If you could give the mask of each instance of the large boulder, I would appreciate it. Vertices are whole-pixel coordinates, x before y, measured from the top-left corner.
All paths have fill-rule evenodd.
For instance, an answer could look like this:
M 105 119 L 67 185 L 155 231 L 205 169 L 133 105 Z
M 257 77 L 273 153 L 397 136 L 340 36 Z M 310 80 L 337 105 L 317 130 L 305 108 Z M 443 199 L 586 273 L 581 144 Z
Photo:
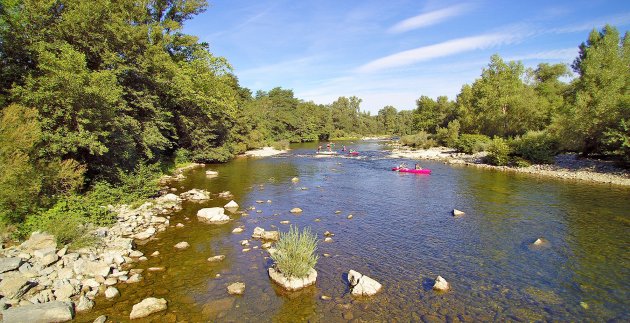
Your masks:
M 238 209 L 239 207 L 239 205 L 233 200 L 230 201 L 230 202 L 225 205 L 224 204 L 224 208 L 229 209 Z
M 434 290 L 443 291 L 447 291 L 450 287 L 449 283 L 446 280 L 440 276 L 439 275 L 436 279 L 434 284 L 433 287 Z
M 270 278 L 276 283 L 280 285 L 285 289 L 291 291 L 298 290 L 311 285 L 315 284 L 317 276 L 317 272 L 312 267 L 309 271 L 306 277 L 299 278 L 293 277 L 287 277 L 276 269 L 272 267 L 268 270 Z
M 56 248 L 57 244 L 54 236 L 46 233 L 33 232 L 28 240 L 24 242 L 20 245 L 20 249 L 26 252 L 31 253 L 36 250 L 40 249 L 51 248 Z
M 188 191 L 181 194 L 180 195 L 181 198 L 193 201 L 204 201 L 210 199 L 210 193 L 204 190 L 196 189 L 192 189 Z
M 41 304 L 32 304 L 8 309 L 2 312 L 3 316 L 3 322 L 7 323 L 20 322 L 42 323 L 55 322 L 65 322 L 73 319 L 74 313 L 72 303 L 68 302 L 55 301 Z
M 214 223 L 221 223 L 229 221 L 231 219 L 226 215 L 224 213 L 224 208 L 218 207 L 211 208 L 203 208 L 197 212 L 197 217 L 201 220 L 205 222 Z
M 2 280 L 0 283 L 0 294 L 8 299 L 17 299 L 24 295 L 34 284 L 29 282 L 28 278 L 21 273 L 16 271 L 3 274 Z
M 382 287 L 380 283 L 369 277 L 361 274 L 351 269 L 348 274 L 348 279 L 350 284 L 352 288 L 352 294 L 356 296 L 370 296 L 376 294 Z
M 16 258 L 0 258 L 0 273 L 2 273 L 15 270 L 19 268 L 22 263 L 22 259 L 18 257 L 14 257 Z
M 150 297 L 145 299 L 139 303 L 134 305 L 130 314 L 130 319 L 135 319 L 145 317 L 157 312 L 159 312 L 167 309 L 167 301 L 161 297 L 161 299 Z
M 241 282 L 231 283 L 227 288 L 228 292 L 231 295 L 241 295 L 244 293 L 245 289 L 245 284 Z

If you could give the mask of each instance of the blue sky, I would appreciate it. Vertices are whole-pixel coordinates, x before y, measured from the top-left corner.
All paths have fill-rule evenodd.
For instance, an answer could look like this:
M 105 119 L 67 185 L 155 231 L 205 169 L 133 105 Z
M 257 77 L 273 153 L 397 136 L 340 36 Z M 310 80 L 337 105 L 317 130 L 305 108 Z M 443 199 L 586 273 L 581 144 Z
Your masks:
M 434 98 L 442 94 L 454 99 L 463 84 L 472 83 L 487 65 L 492 54 L 498 54 L 506 60 L 519 60 L 531 68 L 542 62 L 570 64 L 577 55 L 579 45 L 593 28 L 601 29 L 607 22 L 616 26 L 622 34 L 630 28 L 630 1 L 577 0 L 567 1 L 433 1 L 390 0 L 386 1 L 358 0 L 211 0 L 207 11 L 187 22 L 184 31 L 208 42 L 213 53 L 227 58 L 243 86 L 250 88 L 253 92 L 280 87 L 293 90 L 298 98 L 328 105 L 341 96 L 357 96 L 363 100 L 361 108 L 374 114 L 385 105 L 392 105 L 400 110 L 415 108 L 415 100 L 424 95 Z

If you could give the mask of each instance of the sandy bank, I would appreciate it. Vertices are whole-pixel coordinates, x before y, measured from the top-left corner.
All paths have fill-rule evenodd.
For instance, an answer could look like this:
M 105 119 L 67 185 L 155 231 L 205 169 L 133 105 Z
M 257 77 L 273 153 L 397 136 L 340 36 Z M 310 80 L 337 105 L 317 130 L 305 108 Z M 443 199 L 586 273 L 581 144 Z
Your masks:
M 255 150 L 251 150 L 244 153 L 245 156 L 258 157 L 265 157 L 272 156 L 288 152 L 285 150 L 278 150 L 272 147 L 263 147 L 263 148 Z
M 584 158 L 580 158 L 575 154 L 564 154 L 556 156 L 554 164 L 546 165 L 535 165 L 519 168 L 503 166 L 495 166 L 483 163 L 483 158 L 487 153 L 480 153 L 472 155 L 458 153 L 454 150 L 450 148 L 438 147 L 422 150 L 413 150 L 402 147 L 392 150 L 390 157 L 395 158 L 399 158 L 433 160 L 438 160 L 450 164 L 485 168 L 511 172 L 532 174 L 532 175 L 601 183 L 607 183 L 617 185 L 630 186 L 630 172 L 614 165 L 613 162 L 601 160 Z

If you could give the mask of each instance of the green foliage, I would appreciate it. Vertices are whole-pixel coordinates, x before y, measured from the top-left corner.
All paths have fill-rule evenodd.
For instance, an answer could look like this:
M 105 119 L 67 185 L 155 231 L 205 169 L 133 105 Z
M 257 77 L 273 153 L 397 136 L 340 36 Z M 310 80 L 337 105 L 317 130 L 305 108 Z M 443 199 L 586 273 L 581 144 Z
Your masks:
M 531 163 L 523 158 L 521 157 L 516 156 L 512 158 L 511 163 L 512 166 L 520 168 L 525 167 L 527 167 L 531 166 Z
M 475 134 L 462 134 L 456 142 L 454 147 L 460 152 L 471 154 L 480 152 L 486 150 L 487 147 L 490 141 L 489 137 L 485 135 Z
M 446 122 L 453 117 L 455 106 L 453 102 L 449 101 L 447 97 L 443 96 L 438 97 L 436 101 L 426 96 L 421 96 L 416 102 L 417 107 L 414 111 L 415 126 L 417 130 L 426 131 L 431 133 L 435 133 L 437 127 L 446 125 Z
M 520 156 L 529 161 L 536 164 L 543 163 L 554 163 L 554 158 L 558 152 L 558 141 L 550 134 L 544 131 L 533 131 L 527 133 L 521 137 L 515 139 L 512 143 L 514 154 Z
M 283 140 L 281 141 L 273 142 L 271 146 L 275 149 L 280 150 L 285 150 L 289 149 L 289 144 L 290 144 L 288 140 Z
M 489 154 L 486 156 L 486 160 L 489 164 L 499 166 L 505 166 L 508 164 L 510 151 L 510 147 L 507 142 L 503 139 L 499 137 L 495 137 L 489 144 L 487 149 Z
M 422 131 L 414 135 L 409 135 L 401 137 L 400 141 L 403 145 L 423 149 L 427 149 L 436 146 L 436 143 L 427 132 Z
M 458 120 L 451 120 L 446 128 L 438 127 L 436 128 L 436 132 L 435 137 L 438 144 L 443 146 L 450 147 L 454 147 L 459 137 L 460 124 Z
M 307 276 L 310 269 L 314 267 L 319 257 L 315 253 L 317 246 L 317 236 L 311 232 L 310 228 L 306 228 L 300 233 L 297 227 L 291 226 L 288 232 L 282 233 L 280 239 L 275 245 L 277 251 L 271 257 L 274 261 L 277 269 L 287 277 L 295 277 L 299 278 Z

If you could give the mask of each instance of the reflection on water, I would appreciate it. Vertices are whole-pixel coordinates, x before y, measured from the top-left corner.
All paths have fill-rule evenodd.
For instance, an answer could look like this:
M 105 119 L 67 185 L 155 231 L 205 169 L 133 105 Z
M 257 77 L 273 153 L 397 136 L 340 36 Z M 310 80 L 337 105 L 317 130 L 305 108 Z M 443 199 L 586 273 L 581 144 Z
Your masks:
M 192 188 L 206 189 L 214 193 L 230 190 L 242 209 L 254 206 L 246 215 L 232 214 L 233 221 L 223 225 L 208 225 L 196 221 L 196 211 L 202 207 L 221 206 L 229 201 L 215 196 L 207 203 L 186 203 L 183 210 L 171 217 L 171 228 L 139 249 L 148 255 L 157 250 L 161 254 L 135 266 L 141 268 L 164 266 L 164 272 L 145 272 L 145 280 L 135 285 L 119 286 L 122 296 L 114 301 L 98 298 L 95 310 L 77 316 L 77 321 L 90 321 L 103 313 L 115 320 L 127 320 L 132 305 L 149 296 L 163 297 L 169 301 L 168 311 L 146 318 L 155 321 L 332 321 L 359 319 L 371 321 L 399 320 L 478 321 L 496 320 L 627 321 L 629 293 L 630 189 L 544 179 L 523 175 L 451 166 L 424 160 L 423 166 L 434 170 L 430 176 L 388 171 L 401 160 L 388 159 L 378 143 L 346 143 L 346 147 L 361 151 L 360 157 L 317 157 L 313 155 L 316 145 L 296 145 L 289 155 L 260 159 L 240 158 L 226 164 L 207 166 L 220 172 L 217 178 L 206 178 L 203 170 L 192 170 L 178 188 L 180 193 Z M 250 240 L 251 250 L 244 253 L 238 241 L 249 238 L 255 226 L 286 231 L 285 219 L 300 227 L 309 226 L 322 238 L 327 229 L 335 234 L 332 243 L 319 243 L 318 284 L 299 292 L 288 294 L 270 282 L 266 270 L 271 263 L 259 242 Z M 371 298 L 355 298 L 349 295 L 344 276 L 351 268 L 382 282 L 383 291 Z M 446 293 L 432 292 L 431 285 L 438 274 L 451 282 L 452 290 Z M 244 296 L 227 295 L 226 286 L 235 281 L 246 282 Z M 550 241 L 547 248 L 530 248 L 530 244 L 540 236 Z M 191 248 L 177 252 L 172 246 L 181 241 L 189 241 Z M 206 258 L 220 254 L 226 255 L 224 262 L 208 263 Z M 453 218 L 450 212 L 455 208 L 466 211 L 462 218 Z M 241 234 L 231 234 L 232 229 L 242 224 L 246 230 Z M 295 216 L 288 211 L 295 206 L 304 212 Z M 301 179 L 297 184 L 290 181 L 295 175 Z M 173 227 L 180 222 L 186 225 L 180 229 Z M 257 200 L 273 202 L 257 204 Z

